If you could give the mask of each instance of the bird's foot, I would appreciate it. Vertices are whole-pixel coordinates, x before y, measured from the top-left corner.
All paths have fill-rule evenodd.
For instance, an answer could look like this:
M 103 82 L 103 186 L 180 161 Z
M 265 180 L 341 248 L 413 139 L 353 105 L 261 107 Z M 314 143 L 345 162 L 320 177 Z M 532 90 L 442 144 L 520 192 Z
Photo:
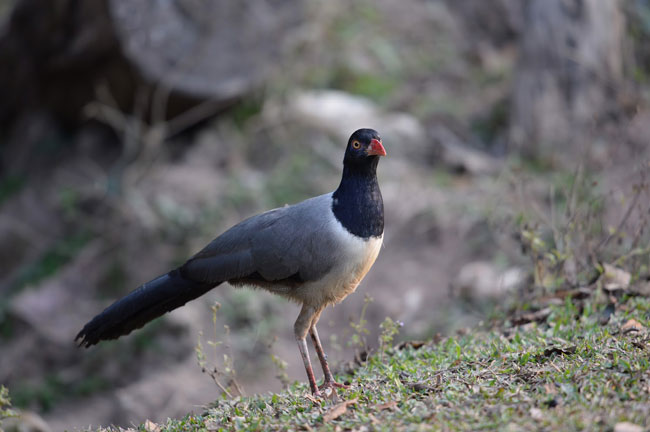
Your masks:
M 322 385 L 319 386 L 319 390 L 331 389 L 335 391 L 336 388 L 348 389 L 351 387 L 348 385 L 339 383 L 333 380 L 329 381 L 325 381 Z
M 317 404 L 319 399 L 337 399 L 338 397 L 336 390 L 336 388 L 340 388 L 347 389 L 351 386 L 336 382 L 332 380 L 333 381 L 326 381 L 317 388 L 316 390 L 312 391 L 311 395 L 308 394 L 304 396 L 309 400 L 316 404 Z

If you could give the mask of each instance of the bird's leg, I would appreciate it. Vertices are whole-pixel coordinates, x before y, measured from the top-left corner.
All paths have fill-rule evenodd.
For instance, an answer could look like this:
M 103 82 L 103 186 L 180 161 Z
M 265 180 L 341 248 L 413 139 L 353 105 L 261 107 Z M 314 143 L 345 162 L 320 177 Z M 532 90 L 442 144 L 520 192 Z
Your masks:
M 311 338 L 322 367 L 324 375 L 324 383 L 318 389 L 333 388 L 337 387 L 340 388 L 350 388 L 347 385 L 339 383 L 335 381 L 328 365 L 327 356 L 324 351 L 321 343 L 319 337 L 315 324 L 312 324 L 310 331 Z
M 305 338 L 297 339 L 297 342 L 301 356 L 303 360 L 310 386 L 311 391 L 314 396 L 321 396 L 318 386 L 317 386 L 312 367 Z
M 306 371 L 311 391 L 314 396 L 320 397 L 321 395 L 315 379 L 309 355 L 306 338 L 312 319 L 315 313 L 314 309 L 303 304 L 303 307 L 294 325 L 294 332 L 298 346 Z

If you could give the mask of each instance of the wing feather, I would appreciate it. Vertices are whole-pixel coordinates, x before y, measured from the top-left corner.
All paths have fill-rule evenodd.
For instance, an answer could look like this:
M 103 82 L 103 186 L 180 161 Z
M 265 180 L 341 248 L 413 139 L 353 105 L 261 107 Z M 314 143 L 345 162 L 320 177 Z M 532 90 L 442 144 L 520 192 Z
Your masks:
M 184 264 L 182 271 L 185 276 L 200 282 L 216 283 L 233 279 L 241 279 L 253 275 L 260 276 L 266 281 L 270 282 L 297 277 L 303 281 L 317 280 L 332 268 L 336 257 L 334 244 L 328 231 L 331 222 L 327 218 L 333 218 L 331 210 L 331 195 L 329 194 L 307 200 L 295 205 L 275 209 L 247 219 L 227 230 Z

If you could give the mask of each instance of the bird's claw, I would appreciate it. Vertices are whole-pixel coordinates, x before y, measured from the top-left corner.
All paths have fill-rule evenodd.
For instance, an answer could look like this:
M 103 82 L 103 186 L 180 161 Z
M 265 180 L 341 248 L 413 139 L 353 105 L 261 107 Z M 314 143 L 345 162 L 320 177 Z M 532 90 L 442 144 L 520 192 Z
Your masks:
M 314 391 L 312 391 L 311 395 L 308 394 L 304 396 L 309 400 L 314 403 L 318 403 L 318 399 L 324 399 L 337 398 L 336 388 L 349 389 L 351 386 L 336 382 L 332 380 L 333 381 L 327 381 L 322 384 Z
M 333 381 L 326 381 L 321 385 L 319 386 L 319 390 L 330 389 L 335 390 L 336 388 L 349 389 L 350 387 L 349 385 L 343 384 L 337 382 L 332 380 Z

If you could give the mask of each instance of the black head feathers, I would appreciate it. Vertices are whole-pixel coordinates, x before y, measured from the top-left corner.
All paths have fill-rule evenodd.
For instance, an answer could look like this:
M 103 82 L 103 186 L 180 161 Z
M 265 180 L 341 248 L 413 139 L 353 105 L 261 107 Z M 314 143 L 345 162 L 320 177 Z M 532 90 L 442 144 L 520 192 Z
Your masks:
M 384 226 L 383 203 L 376 176 L 376 169 L 380 156 L 385 156 L 386 152 L 381 141 L 379 134 L 373 129 L 360 129 L 353 133 L 348 142 L 345 154 L 343 174 L 340 185 L 333 194 L 333 204 L 332 209 L 336 218 L 348 232 L 362 238 L 378 237 L 382 235 Z

